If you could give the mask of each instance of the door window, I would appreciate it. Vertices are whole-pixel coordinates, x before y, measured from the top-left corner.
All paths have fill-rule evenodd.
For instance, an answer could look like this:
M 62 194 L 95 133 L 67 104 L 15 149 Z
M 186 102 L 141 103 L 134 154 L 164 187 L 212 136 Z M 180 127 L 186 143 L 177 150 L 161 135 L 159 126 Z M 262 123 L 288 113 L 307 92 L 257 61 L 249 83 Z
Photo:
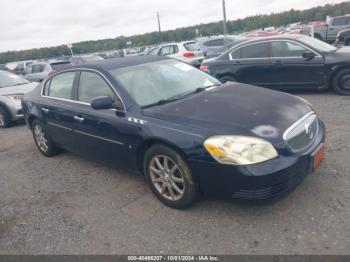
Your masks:
M 51 79 L 49 88 L 48 92 L 45 89 L 45 93 L 49 93 L 48 94 L 48 96 L 56 98 L 66 99 L 70 100 L 71 98 L 72 89 L 75 76 L 75 72 L 66 72 L 68 73 L 63 73 L 56 76 Z
M 25 75 L 33 73 L 32 72 L 32 65 L 31 65 L 27 67 L 24 72 Z
M 287 41 L 274 41 L 272 42 L 271 43 L 271 56 L 274 57 L 302 57 L 304 52 L 309 52 L 309 50 L 302 46 L 296 43 Z
M 114 93 L 111 88 L 101 76 L 95 73 L 89 72 L 81 72 L 78 91 L 78 100 L 82 102 L 89 103 L 95 98 L 101 96 L 109 96 L 113 98 L 114 97 Z
M 337 18 L 334 18 L 332 25 L 333 26 L 340 26 L 349 25 L 350 21 L 350 17 L 341 17 Z
M 160 48 L 155 48 L 150 51 L 149 52 L 147 55 L 151 55 L 155 56 L 158 55 L 159 49 Z
M 165 56 L 174 54 L 178 52 L 178 47 L 175 45 L 169 45 L 171 46 L 166 46 L 162 47 L 160 51 L 160 55 Z
M 32 73 L 40 73 L 44 71 L 45 65 L 43 64 L 36 64 L 32 66 Z
M 252 44 L 245 46 L 241 48 L 241 56 L 243 59 L 246 58 L 267 58 L 269 57 L 268 52 L 268 43 L 264 42 L 265 43 L 260 43 Z

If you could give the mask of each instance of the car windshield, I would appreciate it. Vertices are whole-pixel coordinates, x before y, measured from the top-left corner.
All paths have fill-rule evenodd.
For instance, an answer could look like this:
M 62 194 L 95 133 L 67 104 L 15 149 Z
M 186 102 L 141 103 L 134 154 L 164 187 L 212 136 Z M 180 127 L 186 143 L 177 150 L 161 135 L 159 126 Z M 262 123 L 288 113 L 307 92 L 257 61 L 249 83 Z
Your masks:
M 202 91 L 206 88 L 221 84 L 218 80 L 203 72 L 187 64 L 174 60 L 165 60 L 114 70 L 110 72 L 136 102 L 139 106 L 144 107 L 160 103 L 182 98 L 188 95 L 200 91 Z
M 299 39 L 299 40 L 312 47 L 322 52 L 329 52 L 336 51 L 337 49 L 337 48 L 329 44 L 317 39 L 311 37 L 305 36 L 304 36 Z
M 29 81 L 28 81 L 23 78 L 9 72 L 3 71 L 0 70 L 0 88 L 4 88 L 5 87 L 21 85 L 29 83 Z

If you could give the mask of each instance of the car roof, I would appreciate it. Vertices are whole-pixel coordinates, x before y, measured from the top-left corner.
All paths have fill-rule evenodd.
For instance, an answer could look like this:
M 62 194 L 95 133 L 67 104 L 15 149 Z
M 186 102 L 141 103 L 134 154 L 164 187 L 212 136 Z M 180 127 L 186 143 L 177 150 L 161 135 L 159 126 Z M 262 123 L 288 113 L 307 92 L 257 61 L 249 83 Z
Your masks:
M 65 68 L 67 69 L 82 68 L 97 68 L 95 69 L 101 68 L 107 70 L 113 70 L 143 64 L 159 61 L 161 61 L 169 59 L 170 58 L 158 56 L 129 56 L 131 57 L 126 57 L 116 58 L 98 61 L 90 63 L 79 65 L 72 66 Z
M 283 40 L 288 39 L 293 40 L 297 40 L 301 38 L 306 37 L 306 35 L 298 34 L 287 34 L 283 35 L 276 35 L 260 37 L 256 37 L 248 38 L 248 41 L 244 43 L 251 42 L 259 41 L 274 40 L 279 40 L 279 39 Z

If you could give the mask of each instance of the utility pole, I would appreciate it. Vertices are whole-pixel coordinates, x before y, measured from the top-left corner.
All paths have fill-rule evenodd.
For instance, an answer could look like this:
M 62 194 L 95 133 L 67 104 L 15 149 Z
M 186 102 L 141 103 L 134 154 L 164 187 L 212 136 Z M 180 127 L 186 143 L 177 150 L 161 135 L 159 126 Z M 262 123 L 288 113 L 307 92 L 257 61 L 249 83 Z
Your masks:
M 224 35 L 228 34 L 227 33 L 227 24 L 226 13 L 226 9 L 225 0 L 222 0 L 223 10 L 223 21 Z
M 158 27 L 159 33 L 159 43 L 163 42 L 162 41 L 161 27 L 160 20 L 159 12 L 157 12 Z

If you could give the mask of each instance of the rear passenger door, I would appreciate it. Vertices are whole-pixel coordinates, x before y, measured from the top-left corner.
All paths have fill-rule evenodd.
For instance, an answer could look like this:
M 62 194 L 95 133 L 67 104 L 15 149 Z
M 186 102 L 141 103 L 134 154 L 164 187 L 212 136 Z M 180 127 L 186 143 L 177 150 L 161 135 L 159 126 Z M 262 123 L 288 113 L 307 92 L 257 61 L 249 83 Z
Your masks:
M 47 127 L 48 133 L 55 143 L 64 148 L 70 151 L 74 151 L 77 142 L 74 138 L 72 129 L 75 122 L 73 117 L 75 114 L 77 103 L 73 99 L 73 87 L 76 83 L 76 72 L 72 71 L 62 73 L 55 76 L 45 83 L 43 94 L 44 99 L 40 105 L 40 109 Z
M 271 73 L 270 69 L 269 48 L 268 42 L 259 42 L 257 43 L 251 43 L 243 46 L 233 51 L 230 55 L 230 61 L 231 73 L 235 76 L 237 81 L 239 82 L 257 85 L 266 86 L 266 83 L 270 83 L 275 76 Z

